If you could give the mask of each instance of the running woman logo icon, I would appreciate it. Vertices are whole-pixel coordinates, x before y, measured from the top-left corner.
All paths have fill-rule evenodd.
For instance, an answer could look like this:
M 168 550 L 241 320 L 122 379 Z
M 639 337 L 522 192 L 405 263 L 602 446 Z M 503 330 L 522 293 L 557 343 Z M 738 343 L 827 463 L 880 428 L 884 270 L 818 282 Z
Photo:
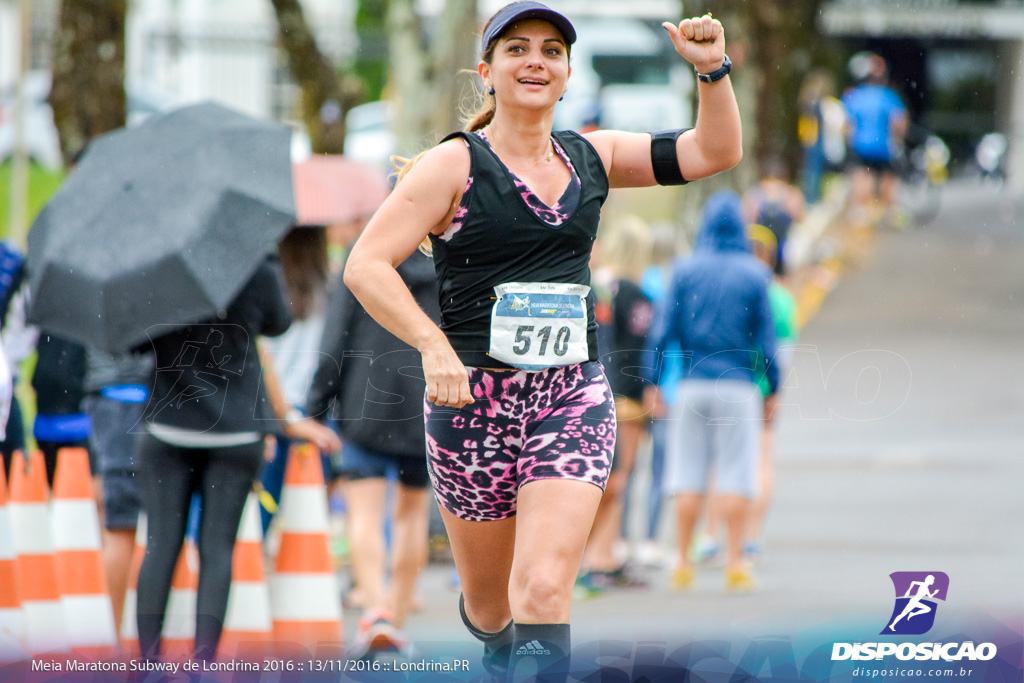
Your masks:
M 895 572 L 889 575 L 894 585 L 896 598 L 893 612 L 885 628 L 880 633 L 884 635 L 921 635 L 930 630 L 934 623 L 937 607 L 936 600 L 946 600 L 949 583 L 949 577 L 944 572 Z

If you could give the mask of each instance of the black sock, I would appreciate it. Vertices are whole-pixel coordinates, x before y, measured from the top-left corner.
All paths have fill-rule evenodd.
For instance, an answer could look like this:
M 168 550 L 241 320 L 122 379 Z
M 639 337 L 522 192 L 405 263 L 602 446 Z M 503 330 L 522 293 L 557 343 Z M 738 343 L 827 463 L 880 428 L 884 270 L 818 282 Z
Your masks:
M 510 668 L 513 682 L 536 674 L 538 681 L 549 682 L 566 681 L 569 668 L 571 647 L 570 624 L 517 624 L 515 630 L 515 639 L 510 662 Z
M 465 609 L 464 595 L 460 595 L 459 609 L 461 617 L 466 627 L 473 636 L 484 643 L 485 652 L 484 665 L 490 671 L 505 672 L 508 668 L 510 654 L 515 636 L 515 625 L 511 620 L 504 628 L 497 632 L 486 632 L 476 627 L 469 619 Z

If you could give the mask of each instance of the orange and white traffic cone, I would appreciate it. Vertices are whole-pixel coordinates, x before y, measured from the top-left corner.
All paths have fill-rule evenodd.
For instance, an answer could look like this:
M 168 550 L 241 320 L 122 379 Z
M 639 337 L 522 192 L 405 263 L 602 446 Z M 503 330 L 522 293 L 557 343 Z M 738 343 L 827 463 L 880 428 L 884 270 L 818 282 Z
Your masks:
M 250 658 L 265 654 L 271 638 L 273 623 L 271 618 L 269 588 L 263 566 L 263 538 L 259 510 L 259 502 L 255 493 L 250 493 L 244 509 L 233 553 L 232 566 L 232 582 L 229 595 L 224 625 L 219 648 L 225 657 Z
M 166 659 L 187 659 L 193 651 L 196 615 L 196 596 L 198 584 L 198 552 L 193 542 L 186 540 L 178 557 L 174 572 L 161 635 L 161 656 Z M 132 557 L 121 623 L 120 643 L 123 654 L 136 658 L 141 656 L 137 620 L 138 576 L 145 557 L 147 545 L 147 517 L 145 512 L 140 512 L 136 528 L 135 546 Z
M 16 451 L 12 464 L 10 514 L 17 561 L 18 586 L 25 617 L 25 643 L 28 652 L 34 655 L 68 651 L 65 620 L 57 584 L 55 559 L 51 531 L 46 472 L 42 452 L 34 451 L 27 464 L 23 456 Z
M 7 492 L 6 477 L 2 467 L 0 467 L 0 663 L 19 661 L 27 658 L 24 647 L 25 623 L 18 590 L 17 559 L 14 544 L 12 527 L 7 508 Z
M 84 448 L 64 448 L 59 451 L 54 482 L 52 517 L 57 583 L 65 615 L 68 641 L 73 653 L 95 659 L 110 657 L 115 651 L 117 644 L 111 599 L 109 594 L 101 551 L 100 529 L 87 452 Z
M 316 448 L 310 445 L 301 445 L 292 450 L 288 459 L 278 517 L 281 535 L 274 573 L 270 585 L 274 640 L 280 651 L 303 650 L 310 653 L 340 650 L 343 644 L 342 620 L 339 589 L 329 545 L 327 500 L 320 455 Z
M 161 656 L 169 660 L 177 660 L 190 658 L 194 648 L 199 561 L 197 548 L 191 540 L 186 540 L 177 561 L 166 611 L 161 640 Z
M 145 512 L 140 512 L 136 529 L 135 543 L 129 571 L 129 576 L 121 622 L 120 638 L 121 648 L 124 653 L 136 659 L 140 656 L 137 625 L 137 584 L 139 572 L 146 552 L 147 536 L 147 520 Z

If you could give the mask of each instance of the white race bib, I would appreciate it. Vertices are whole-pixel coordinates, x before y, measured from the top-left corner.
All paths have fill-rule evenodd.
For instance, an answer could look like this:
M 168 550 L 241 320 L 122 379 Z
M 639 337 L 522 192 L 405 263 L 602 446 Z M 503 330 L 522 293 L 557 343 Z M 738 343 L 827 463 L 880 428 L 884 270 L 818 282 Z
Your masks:
M 507 283 L 494 287 L 497 298 L 492 310 L 489 355 L 511 366 L 528 371 L 538 371 L 553 367 L 571 365 L 589 360 L 589 350 L 587 338 L 587 313 L 586 298 L 591 288 L 584 285 L 556 283 Z

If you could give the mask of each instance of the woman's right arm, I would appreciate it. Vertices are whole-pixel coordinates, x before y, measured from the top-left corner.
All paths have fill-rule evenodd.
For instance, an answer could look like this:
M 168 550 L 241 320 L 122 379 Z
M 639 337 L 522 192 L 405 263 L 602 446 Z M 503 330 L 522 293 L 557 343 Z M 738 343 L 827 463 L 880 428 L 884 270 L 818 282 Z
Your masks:
M 375 214 L 351 250 L 344 272 L 344 282 L 371 316 L 386 329 L 419 351 L 422 357 L 428 400 L 440 406 L 461 407 L 472 402 L 466 369 L 439 328 L 421 309 L 395 269 L 414 252 L 427 234 L 442 234 L 454 215 L 470 172 L 470 153 L 462 140 L 455 139 L 437 146 L 418 160 Z

